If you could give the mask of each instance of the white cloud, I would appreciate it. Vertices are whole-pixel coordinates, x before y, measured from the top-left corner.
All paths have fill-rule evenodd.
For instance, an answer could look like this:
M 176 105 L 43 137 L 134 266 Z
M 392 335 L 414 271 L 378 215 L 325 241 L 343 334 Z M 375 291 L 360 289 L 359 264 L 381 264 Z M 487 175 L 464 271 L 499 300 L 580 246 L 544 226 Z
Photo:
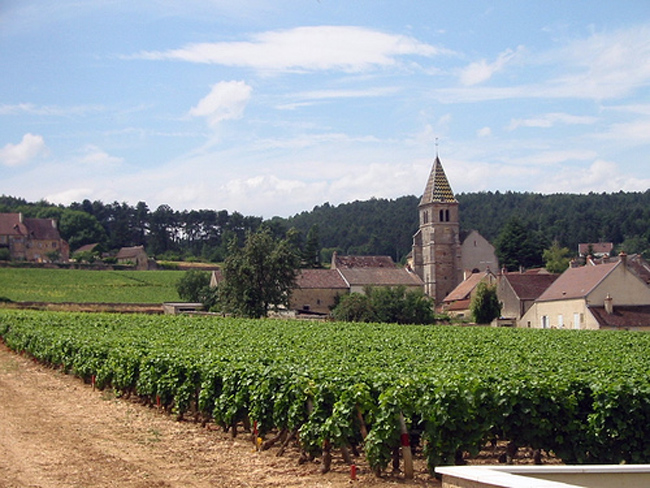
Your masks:
M 297 71 L 340 70 L 351 72 L 357 72 L 379 67 L 393 66 L 398 64 L 397 57 L 413 55 L 428 57 L 452 52 L 418 41 L 412 37 L 389 34 L 365 28 L 352 26 L 310 26 L 285 30 L 260 33 L 253 36 L 251 41 L 190 44 L 182 48 L 166 51 L 143 52 L 134 57 L 155 60 L 166 59 L 244 67 L 268 71 Z
M 125 159 L 110 155 L 98 147 L 93 145 L 88 145 L 82 149 L 82 155 L 76 158 L 76 162 L 83 166 L 89 166 L 97 168 L 107 168 L 116 166 L 122 163 Z
M 636 144 L 647 145 L 649 141 L 650 129 L 650 120 L 636 120 L 638 121 L 633 121 L 614 124 L 603 134 L 596 135 L 598 138 L 602 137 L 610 140 L 615 141 L 619 144 L 627 143 L 628 144 Z
M 81 202 L 85 199 L 96 198 L 98 194 L 90 188 L 74 188 L 47 195 L 43 198 L 50 203 L 69 205 L 74 202 Z
M 535 118 L 525 119 L 513 119 L 507 128 L 510 130 L 514 130 L 520 127 L 550 128 L 558 124 L 571 125 L 586 125 L 593 124 L 599 120 L 595 117 L 587 116 L 579 116 L 563 113 L 547 113 Z
M 597 33 L 586 39 L 575 41 L 569 44 L 557 54 L 558 60 L 565 63 L 571 74 L 560 77 L 554 82 L 576 96 L 604 99 L 624 96 L 640 86 L 646 86 L 650 80 L 650 26 L 643 25 L 637 27 L 605 33 Z M 555 62 L 554 53 L 549 53 L 551 62 Z
M 460 81 L 464 86 L 469 86 L 478 84 L 488 80 L 496 73 L 504 69 L 505 66 L 517 57 L 523 52 L 523 47 L 519 46 L 515 51 L 508 49 L 498 55 L 497 59 L 493 62 L 489 63 L 484 59 L 470 64 L 460 72 Z
M 568 149 L 569 150 L 548 151 L 544 151 L 536 153 L 530 152 L 530 154 L 524 157 L 514 158 L 509 159 L 510 164 L 525 166 L 553 166 L 573 161 L 583 161 L 592 160 L 597 156 L 597 152 L 592 150 Z
M 103 111 L 104 107 L 97 105 L 79 105 L 68 107 L 63 107 L 52 105 L 38 106 L 31 103 L 21 103 L 17 104 L 8 104 L 0 105 L 0 115 L 9 115 L 24 114 L 44 116 L 81 116 L 90 113 Z
M 643 179 L 621 172 L 617 164 L 613 162 L 597 159 L 587 168 L 576 171 L 575 167 L 566 167 L 548 178 L 543 179 L 535 190 L 545 193 L 556 193 L 560 192 L 575 193 L 600 192 L 637 191 L 645 191 L 650 185 L 650 179 Z
M 216 82 L 207 96 L 200 100 L 198 104 L 190 110 L 189 115 L 197 117 L 205 117 L 211 127 L 215 127 L 221 122 L 225 120 L 232 120 L 241 118 L 245 108 L 251 96 L 252 88 L 243 81 Z
M 47 153 L 47 149 L 43 137 L 39 135 L 35 135 L 28 133 L 23 136 L 21 143 L 15 144 L 7 143 L 0 151 L 0 163 L 6 166 L 20 166 L 28 163 L 39 156 Z
M 477 131 L 477 136 L 482 138 L 484 137 L 488 137 L 492 135 L 492 131 L 490 127 L 483 127 Z
M 537 78 L 536 82 L 514 84 L 497 87 L 474 86 L 488 79 L 516 58 L 524 50 L 504 51 L 493 64 L 483 60 L 473 63 L 461 71 L 461 81 L 464 86 L 439 89 L 434 91 L 434 97 L 444 103 L 541 98 L 610 100 L 628 96 L 638 89 L 650 85 L 650 25 L 644 25 L 615 31 L 593 34 L 587 38 L 572 41 L 559 48 L 540 53 L 527 55 L 526 62 L 530 76 Z M 539 70 L 535 76 L 534 66 Z

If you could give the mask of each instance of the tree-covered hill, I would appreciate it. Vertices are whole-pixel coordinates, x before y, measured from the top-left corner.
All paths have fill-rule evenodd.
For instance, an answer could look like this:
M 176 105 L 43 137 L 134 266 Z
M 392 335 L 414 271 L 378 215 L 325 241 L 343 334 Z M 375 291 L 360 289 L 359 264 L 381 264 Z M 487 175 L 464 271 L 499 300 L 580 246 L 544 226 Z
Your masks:
M 361 255 L 387 255 L 399 262 L 411 251 L 412 238 L 418 226 L 418 214 L 417 207 L 419 200 L 416 196 L 406 196 L 394 200 L 380 199 L 373 199 L 366 201 L 359 201 L 333 206 L 328 203 L 314 207 L 313 211 L 303 212 L 285 220 L 284 225 L 297 228 L 304 236 L 313 225 L 318 228 L 321 247 L 325 250 L 325 258 L 335 250 L 342 254 Z
M 0 196 L 0 212 L 23 212 L 26 216 L 57 218 L 64 238 L 70 242 L 72 249 L 91 242 L 101 242 L 106 250 L 127 246 L 145 245 L 149 253 L 157 256 L 174 255 L 184 258 L 195 257 L 215 261 L 224 260 L 228 240 L 235 235 L 242 241 L 245 234 L 267 224 L 279 238 L 292 226 L 300 231 L 303 248 L 319 247 L 323 249 L 322 258 L 326 262 L 335 250 L 346 254 L 369 255 L 388 255 L 397 261 L 403 260 L 411 249 L 412 237 L 418 227 L 417 196 L 406 196 L 395 199 L 374 199 L 334 205 L 326 203 L 288 218 L 278 217 L 265 221 L 261 218 L 223 210 L 175 210 L 164 204 L 152 212 L 143 201 L 133 207 L 125 203 L 80 202 L 66 207 L 45 202 L 30 203 L 21 198 Z M 547 248 L 554 240 L 574 253 L 579 242 L 610 241 L 628 253 L 650 250 L 650 190 L 643 192 L 633 192 L 545 195 L 533 193 L 487 192 L 459 194 L 461 229 L 466 231 L 475 229 L 494 244 L 506 224 L 515 218 Z
M 548 241 L 557 240 L 559 244 L 572 250 L 577 250 L 577 244 L 583 242 L 612 242 L 617 245 L 636 239 L 650 240 L 650 190 L 643 192 L 621 192 L 610 194 L 603 193 L 542 195 L 533 193 L 495 192 L 461 194 L 457 196 L 460 203 L 461 226 L 465 229 L 475 229 L 493 243 L 506 222 L 516 217 L 525 223 L 531 230 L 540 232 Z M 625 250 L 629 252 L 635 252 L 634 248 Z

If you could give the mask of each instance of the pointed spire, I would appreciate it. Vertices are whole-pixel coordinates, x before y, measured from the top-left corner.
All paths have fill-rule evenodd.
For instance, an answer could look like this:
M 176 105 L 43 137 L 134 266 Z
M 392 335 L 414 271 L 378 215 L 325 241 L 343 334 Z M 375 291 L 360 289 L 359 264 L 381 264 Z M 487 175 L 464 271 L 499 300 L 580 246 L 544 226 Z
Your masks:
M 420 205 L 431 203 L 458 203 L 454 195 L 438 156 L 436 156 L 424 193 L 420 202 Z

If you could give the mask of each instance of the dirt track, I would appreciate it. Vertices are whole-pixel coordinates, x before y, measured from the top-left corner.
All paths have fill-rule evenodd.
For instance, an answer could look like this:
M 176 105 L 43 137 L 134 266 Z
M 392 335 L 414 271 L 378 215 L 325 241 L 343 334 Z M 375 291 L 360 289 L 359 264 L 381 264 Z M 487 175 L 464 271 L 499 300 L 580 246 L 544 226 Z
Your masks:
M 358 481 L 350 481 L 348 467 L 342 463 L 333 464 L 333 472 L 321 476 L 317 463 L 299 465 L 294 451 L 278 459 L 274 451 L 256 452 L 250 442 L 242 436 L 233 439 L 219 430 L 204 428 L 192 423 L 174 421 L 172 417 L 130 401 L 114 398 L 109 391 L 97 391 L 75 378 L 37 364 L 27 358 L 15 355 L 0 343 L 0 488 L 27 487 L 33 488 L 74 487 L 179 487 L 338 487 L 441 486 L 421 469 L 417 474 L 415 481 L 406 483 L 398 477 L 383 480 L 375 478 L 362 463 Z

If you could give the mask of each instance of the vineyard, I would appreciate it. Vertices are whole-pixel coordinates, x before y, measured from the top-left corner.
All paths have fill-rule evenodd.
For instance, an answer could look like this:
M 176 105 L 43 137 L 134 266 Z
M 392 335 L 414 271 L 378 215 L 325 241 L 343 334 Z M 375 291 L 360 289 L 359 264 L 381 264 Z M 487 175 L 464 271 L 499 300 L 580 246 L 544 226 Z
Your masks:
M 179 299 L 176 289 L 177 282 L 183 275 L 183 271 L 162 270 L 158 271 L 114 271 L 104 270 L 100 271 L 69 269 L 17 268 L 0 267 L 0 296 L 18 302 L 40 302 L 57 303 L 66 302 L 85 303 L 89 302 L 106 303 L 160 303 Z
M 379 474 L 401 449 L 426 457 L 430 468 L 461 461 L 492 441 L 507 441 L 512 446 L 526 446 L 551 452 L 567 463 L 650 462 L 650 335 L 643 333 L 407 326 L 384 324 L 308 323 L 274 320 L 247 320 L 213 317 L 88 314 L 0 310 L 0 336 L 11 349 L 81 377 L 98 388 L 111 388 L 122 396 L 134 396 L 184 418 L 216 423 L 233 434 L 250 431 L 259 449 L 276 448 L 280 454 L 290 442 L 298 443 L 304 459 L 321 456 L 325 468 L 332 455 L 341 455 L 352 463 L 355 455 L 363 455 Z

